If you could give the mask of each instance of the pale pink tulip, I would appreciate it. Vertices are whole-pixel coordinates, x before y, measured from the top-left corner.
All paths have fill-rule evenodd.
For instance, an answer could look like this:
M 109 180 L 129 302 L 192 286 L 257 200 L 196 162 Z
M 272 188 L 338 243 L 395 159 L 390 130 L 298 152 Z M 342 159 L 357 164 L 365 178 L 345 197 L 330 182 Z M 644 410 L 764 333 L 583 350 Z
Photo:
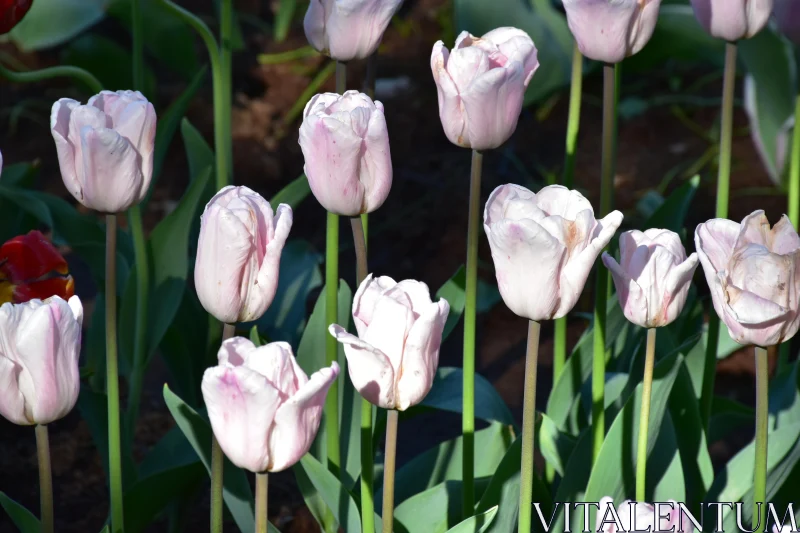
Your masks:
M 452 51 L 448 51 L 441 40 L 434 44 L 431 59 L 431 68 L 438 92 L 439 114 L 446 135 L 451 142 L 461 147 L 483 150 L 498 148 L 515 132 L 526 89 L 539 64 L 535 46 L 528 34 L 516 28 L 504 27 L 493 30 L 479 38 L 464 31 L 459 35 Z
M 620 237 L 620 263 L 607 253 L 603 253 L 602 260 L 613 276 L 620 305 L 626 318 L 637 325 L 647 328 L 666 326 L 674 321 L 680 314 L 686 302 L 693 275 L 698 264 L 697 254 L 694 253 L 687 259 L 685 250 L 678 235 L 672 231 L 660 229 L 649 229 L 644 232 L 636 230 L 624 232 Z
M 569 26 L 582 54 L 591 59 L 611 64 L 618 63 L 624 59 L 637 53 L 649 42 L 656 26 L 661 0 L 564 0 L 563 4 L 566 12 Z
M 695 235 L 695 244 L 711 293 L 715 311 L 727 326 L 731 338 L 741 344 L 752 344 L 764 347 L 781 343 L 793 337 L 800 326 L 800 238 L 785 215 L 772 229 L 763 211 L 759 210 L 747 216 L 740 224 L 724 219 L 713 219 L 698 226 Z
M 56 145 L 62 178 L 68 190 L 81 203 L 91 209 L 106 213 L 119 213 L 140 202 L 146 195 L 152 178 L 154 145 L 156 129 L 156 114 L 154 108 L 141 93 L 132 91 L 103 91 L 89 99 L 87 106 L 68 98 L 59 99 L 52 107 L 50 127 Z
M 706 31 L 714 37 L 732 42 L 745 38 L 752 37 L 764 28 L 768 21 L 773 9 L 773 0 L 691 0 L 695 16 Z
M 299 141 L 305 160 L 305 171 L 313 194 L 326 210 L 344 216 L 353 216 L 371 212 L 379 208 L 388 196 L 392 182 L 392 167 L 388 132 L 382 103 L 378 101 L 373 102 L 367 95 L 354 91 L 348 91 L 341 95 L 330 93 L 318 94 L 310 100 L 305 109 L 303 121 L 300 128 Z
M 80 388 L 78 361 L 80 353 L 83 310 L 79 297 L 73 296 L 67 301 L 56 296 L 43 300 L 31 300 L 22 304 L 7 303 L 0 306 L 0 415 L 18 425 L 47 424 L 64 417 L 71 411 L 77 400 Z
M 670 531 L 674 533 L 691 533 L 696 529 L 691 519 L 687 514 L 680 509 L 678 502 L 671 500 L 659 503 L 658 509 L 652 504 L 627 500 L 615 506 L 612 499 L 606 496 L 601 499 L 599 509 L 596 515 L 596 526 L 594 530 L 603 533 L 615 533 L 639 531 L 643 532 Z M 656 515 L 660 514 L 660 520 Z
M 800 44 L 800 3 L 796 0 L 775 0 L 774 13 L 774 18 L 781 32 L 789 38 L 794 44 Z
M 618 211 L 614 211 L 601 220 L 596 220 L 590 202 L 577 191 L 556 185 L 544 187 L 536 194 L 521 186 L 509 184 L 497 187 L 490 196 L 485 207 L 484 226 L 493 257 L 499 289 L 505 303 L 517 315 L 535 321 L 547 320 L 565 316 L 575 305 L 583 289 L 590 271 L 598 255 L 609 242 L 622 221 L 623 215 Z
M 304 21 L 305 34 L 310 44 L 318 51 L 338 61 L 346 62 L 355 59 L 365 59 L 377 50 L 384 33 L 392 17 L 402 4 L 402 0 L 311 0 Z
M 298 365 L 288 342 L 275 342 L 259 347 L 241 336 L 224 341 L 218 353 L 218 366 L 206 369 L 202 382 L 202 391 L 213 431 L 224 453 L 236 466 L 255 472 L 277 472 L 287 469 L 300 460 L 308 451 L 318 431 L 328 389 L 339 374 L 337 362 L 316 372 L 309 378 Z
M 360 286 L 355 296 L 352 311 L 358 335 L 352 335 L 339 325 L 330 325 L 329 332 L 344 346 L 350 377 L 356 390 L 368 401 L 382 408 L 404 410 L 421 402 L 430 390 L 437 370 L 442 333 L 449 311 L 449 304 L 444 298 L 433 304 L 427 285 L 416 280 L 405 280 L 398 283 L 385 275 L 376 279 L 369 275 Z
M 207 311 L 221 321 L 227 323 L 245 322 L 256 320 L 264 314 L 275 296 L 278 280 L 281 253 L 292 224 L 293 218 L 291 207 L 286 204 L 280 204 L 274 217 L 270 203 L 257 193 L 246 187 L 227 186 L 219 191 L 207 205 L 202 216 L 194 275 L 195 287 L 199 300 Z

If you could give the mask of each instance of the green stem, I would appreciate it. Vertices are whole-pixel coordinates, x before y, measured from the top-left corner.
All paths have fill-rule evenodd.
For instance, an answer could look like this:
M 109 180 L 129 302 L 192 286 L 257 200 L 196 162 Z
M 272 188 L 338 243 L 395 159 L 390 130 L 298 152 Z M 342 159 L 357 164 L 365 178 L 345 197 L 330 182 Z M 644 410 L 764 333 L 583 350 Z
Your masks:
M 52 476 L 50 451 L 48 433 L 48 429 L 46 425 L 36 425 L 35 430 L 39 468 L 40 496 L 41 533 L 54 533 L 53 497 Z
M 483 154 L 473 149 L 472 156 L 469 203 L 465 299 L 463 355 L 463 398 L 462 419 L 463 453 L 462 475 L 463 483 L 463 511 L 465 517 L 472 516 L 474 507 L 474 471 L 475 391 L 476 314 L 477 294 L 477 282 L 481 178 Z
M 562 181 L 562 185 L 568 188 L 572 188 L 574 179 L 577 140 L 579 129 L 582 94 L 582 77 L 583 57 L 580 52 L 578 45 L 575 42 L 573 52 L 568 121 L 567 130 L 565 160 Z
M 222 533 L 223 529 L 223 487 L 224 455 L 220 446 L 216 438 L 212 433 L 211 462 L 211 489 L 210 498 L 211 502 L 210 517 L 210 533 Z M 224 324 L 222 338 L 222 342 L 233 337 L 235 333 L 235 325 L 231 324 Z
M 134 441 L 136 422 L 138 417 L 142 390 L 147 361 L 146 344 L 146 330 L 148 318 L 149 274 L 149 263 L 140 205 L 135 205 L 128 210 L 128 221 L 133 241 L 137 280 L 136 320 L 135 322 L 133 355 L 134 361 L 128 398 L 128 415 L 127 426 L 129 434 L 129 441 Z
M 108 421 L 109 465 L 109 477 L 111 516 L 111 533 L 121 533 L 124 528 L 120 424 L 119 389 L 117 344 L 117 303 L 116 270 L 116 237 L 117 215 L 109 213 L 106 217 L 106 247 L 105 266 L 106 270 L 105 289 L 106 365 L 107 411 Z
M 398 410 L 389 410 L 387 413 L 387 419 L 385 449 L 383 480 L 383 490 L 382 529 L 383 533 L 393 533 L 393 519 L 394 503 L 396 450 L 398 426 Z
M 651 327 L 647 332 L 647 340 L 642 393 L 638 440 L 637 459 L 636 490 L 636 500 L 642 502 L 646 501 L 646 474 L 648 439 L 649 423 L 653 376 L 655 355 L 656 329 Z
M 733 110 L 736 75 L 736 67 L 737 45 L 733 43 L 726 43 L 725 65 L 723 87 L 720 148 L 718 171 L 716 214 L 716 218 L 728 218 L 730 181 L 731 156 L 733 123 Z
M 711 305 L 708 323 L 706 351 L 704 365 L 700 404 L 701 415 L 704 428 L 707 432 L 709 428 L 713 402 L 715 375 L 720 327 L 720 320 Z
M 791 161 L 788 188 L 788 209 L 789 217 L 796 229 L 800 230 L 800 95 L 796 96 L 795 115 L 795 126 L 793 131 Z
M 255 533 L 267 533 L 268 529 L 268 473 L 256 473 L 255 511 Z
M 327 216 L 326 261 L 326 319 L 324 324 L 325 328 L 326 348 L 326 366 L 330 366 L 333 362 L 337 360 L 338 344 L 335 338 L 327 333 L 327 325 L 337 323 L 338 319 L 338 292 L 339 216 L 329 212 Z M 339 422 L 338 403 L 338 380 L 334 380 L 326 399 L 325 410 L 325 416 L 327 432 L 327 456 L 329 469 L 339 478 L 340 470 Z
M 222 79 L 220 83 L 223 95 L 221 105 L 220 116 L 222 120 L 225 155 L 227 164 L 227 175 L 230 179 L 233 175 L 232 141 L 231 137 L 232 75 L 232 44 L 233 22 L 233 0 L 222 0 L 220 8 L 220 75 Z
M 761 533 L 765 531 L 766 515 L 766 492 L 768 445 L 768 394 L 769 374 L 767 349 L 756 346 L 755 351 L 756 383 L 755 444 L 753 519 L 753 525 L 758 527 L 754 533 Z
M 34 71 L 22 72 L 11 71 L 0 63 L 0 76 L 14 83 L 26 83 L 35 82 L 60 77 L 70 77 L 85 84 L 91 92 L 98 93 L 102 91 L 103 87 L 99 80 L 89 72 L 81 68 L 72 66 L 62 66 L 50 67 Z
M 364 91 L 371 99 L 375 99 L 375 89 L 377 69 L 377 63 L 378 51 L 376 50 L 373 54 L 369 56 L 367 60 L 365 80 L 364 81 Z
M 132 49 L 132 67 L 133 85 L 135 90 L 144 90 L 144 52 L 143 23 L 142 19 L 141 0 L 131 0 Z
M 519 519 L 518 529 L 519 533 L 526 533 L 532 531 L 533 489 L 534 463 L 536 404 L 536 384 L 540 328 L 540 324 L 535 321 L 529 321 L 524 387 L 522 438 Z

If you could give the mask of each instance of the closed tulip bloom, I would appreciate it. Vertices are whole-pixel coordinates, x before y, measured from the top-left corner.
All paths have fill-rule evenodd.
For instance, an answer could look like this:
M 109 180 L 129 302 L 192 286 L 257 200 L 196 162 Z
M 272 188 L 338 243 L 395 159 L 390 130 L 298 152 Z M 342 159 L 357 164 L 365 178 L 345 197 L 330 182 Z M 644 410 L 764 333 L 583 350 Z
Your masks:
M 392 182 L 392 167 L 388 132 L 382 103 L 378 101 L 373 102 L 367 95 L 354 91 L 348 91 L 341 95 L 330 93 L 318 94 L 305 106 L 304 117 L 299 134 L 299 141 L 305 160 L 305 171 L 313 194 L 326 210 L 344 216 L 353 216 L 372 212 L 380 207 L 388 196 Z
M 796 44 L 800 44 L 800 3 L 796 0 L 774 0 L 774 18 L 781 32 Z
M 773 10 L 773 0 L 691 0 L 695 16 L 706 31 L 714 37 L 731 42 L 752 37 L 764 28 Z
M 607 253 L 603 253 L 602 260 L 613 276 L 620 305 L 626 318 L 637 325 L 647 328 L 666 326 L 674 321 L 680 314 L 686 302 L 692 278 L 698 264 L 697 254 L 694 253 L 687 259 L 685 250 L 678 235 L 672 231 L 660 229 L 649 229 L 644 232 L 636 230 L 624 232 L 620 237 L 620 263 Z
M 205 310 L 224 323 L 246 322 L 256 320 L 264 314 L 274 298 L 277 288 L 281 253 L 293 221 L 293 214 L 290 205 L 280 204 L 274 217 L 270 203 L 260 195 L 247 187 L 227 186 L 220 190 L 208 203 L 201 218 L 201 224 L 194 275 L 195 286 L 198 297 Z
M 6 303 L 0 306 L 0 414 L 11 422 L 21 425 L 47 424 L 64 417 L 71 411 L 77 400 L 80 387 L 78 361 L 80 352 L 83 311 L 80 300 L 75 295 L 67 301 L 55 296 L 46 300 L 34 300 L 21 304 Z
M 352 310 L 358 336 L 352 335 L 339 325 L 329 326 L 329 332 L 343 345 L 348 362 L 349 375 L 354 386 L 367 401 L 382 408 L 404 410 L 421 402 L 430 390 L 437 370 L 443 329 L 449 313 L 449 303 L 443 299 L 432 303 L 427 285 L 416 280 L 404 280 L 398 283 L 385 275 L 375 279 L 370 274 L 363 282 L 356 293 Z
M 7 33 L 17 25 L 27 13 L 34 0 L 0 0 L 0 35 Z
M 459 35 L 452 51 L 448 51 L 441 40 L 434 44 L 431 59 L 431 68 L 438 92 L 439 114 L 446 135 L 451 142 L 461 147 L 483 150 L 498 148 L 515 132 L 527 86 L 538 67 L 537 51 L 532 40 L 524 31 L 509 26 L 493 30 L 479 38 L 464 31 Z
M 625 58 L 638 53 L 652 37 L 657 21 L 661 0 L 562 0 L 567 16 L 568 24 L 582 54 L 591 59 L 612 64 L 619 63 Z
M 206 369 L 202 382 L 202 391 L 213 431 L 225 455 L 237 466 L 256 473 L 283 471 L 298 462 L 308 451 L 318 431 L 327 391 L 340 372 L 337 362 L 316 372 L 309 378 L 299 366 L 288 343 L 276 342 L 257 347 L 246 338 L 236 337 L 224 341 L 218 353 L 218 366 Z
M 499 290 L 506 305 L 517 315 L 535 321 L 547 320 L 563 317 L 573 308 L 583 289 L 590 271 L 597 257 L 610 240 L 621 223 L 623 216 L 619 211 L 614 211 L 601 220 L 596 220 L 590 202 L 578 192 L 559 185 L 546 186 L 535 194 L 523 187 L 512 184 L 498 186 L 489 197 L 484 211 L 484 227 L 490 246 L 495 267 Z
M 34 230 L 26 234 L 12 238 L 0 247 L 0 303 L 21 303 L 34 299 L 45 299 L 55 295 L 67 300 L 74 295 L 74 282 L 69 270 L 67 262 L 49 240 L 40 231 Z
M 730 335 L 737 343 L 766 347 L 786 341 L 794 336 L 800 325 L 800 238 L 785 214 L 772 229 L 763 211 L 759 210 L 747 216 L 741 224 L 725 219 L 713 219 L 698 226 L 695 235 L 696 248 L 710 289 L 715 310 L 727 327 Z
M 682 512 L 678 503 L 674 500 L 660 503 L 657 510 L 653 504 L 626 500 L 615 507 L 611 497 L 603 497 L 599 503 L 599 509 L 596 515 L 596 531 L 603 533 L 612 533 L 640 531 L 670 531 L 674 533 L 692 533 L 695 529 L 693 523 L 686 513 Z
M 52 106 L 50 128 L 56 145 L 62 179 L 69 192 L 84 206 L 105 213 L 119 213 L 140 202 L 146 195 L 152 178 L 154 145 L 156 129 L 156 115 L 152 104 L 139 91 L 103 91 L 90 99 L 86 106 L 72 99 L 62 98 Z
M 346 62 L 355 59 L 365 59 L 377 50 L 383 35 L 392 17 L 402 4 L 402 0 L 311 0 L 304 19 L 305 34 L 310 44 L 318 51 L 338 61 Z

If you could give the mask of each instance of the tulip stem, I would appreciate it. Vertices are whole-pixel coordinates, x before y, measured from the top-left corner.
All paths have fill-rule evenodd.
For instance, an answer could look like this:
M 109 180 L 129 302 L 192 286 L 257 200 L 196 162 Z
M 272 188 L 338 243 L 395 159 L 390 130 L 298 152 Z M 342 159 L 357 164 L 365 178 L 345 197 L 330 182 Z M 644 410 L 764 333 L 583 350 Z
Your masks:
M 640 415 L 638 439 L 637 460 L 636 491 L 636 501 L 646 501 L 646 471 L 648 440 L 649 422 L 652 388 L 655 354 L 656 332 L 656 328 L 650 328 L 647 332 L 647 339 Z
M 109 213 L 106 217 L 106 244 L 105 267 L 106 271 L 105 288 L 106 362 L 107 415 L 108 419 L 109 475 L 111 518 L 111 533 L 119 533 L 124 530 L 120 422 L 117 333 L 116 241 L 117 215 Z
M 255 511 L 255 533 L 267 533 L 268 529 L 268 473 L 256 473 Z
M 339 277 L 338 268 L 339 242 L 339 216 L 328 211 L 327 218 L 326 257 L 326 320 L 324 324 L 325 328 L 326 348 L 326 366 L 330 366 L 337 359 L 338 349 L 338 344 L 335 338 L 327 333 L 327 326 L 338 322 L 338 281 Z M 339 422 L 338 405 L 338 380 L 334 380 L 326 398 L 325 411 L 327 438 L 327 456 L 329 469 L 339 478 L 340 470 Z
M 223 487 L 224 455 L 220 446 L 215 436 L 212 431 L 211 464 L 211 488 L 210 533 L 222 533 L 223 529 Z M 235 335 L 235 325 L 231 324 L 224 324 L 222 336 L 222 343 Z
M 576 41 L 573 49 L 570 94 L 566 143 L 565 161 L 562 179 L 562 184 L 569 189 L 573 187 L 577 140 L 579 130 L 582 94 L 582 76 L 583 58 Z
M 463 399 L 462 418 L 463 452 L 462 474 L 463 484 L 463 511 L 465 517 L 472 516 L 474 508 L 474 439 L 475 423 L 474 419 L 476 328 L 477 280 L 480 198 L 483 153 L 473 149 L 472 156 L 469 201 L 465 298 L 463 354 Z
M 719 155 L 716 212 L 716 218 L 728 218 L 730 179 L 734 98 L 736 75 L 737 44 L 728 42 L 726 48 L 721 116 L 720 151 Z
M 137 90 L 143 91 L 144 87 L 144 58 L 143 35 L 143 27 L 141 5 L 141 0 L 131 0 L 132 53 L 132 69 L 133 87 Z
M 39 468 L 40 494 L 41 533 L 54 533 L 53 496 L 51 462 L 48 432 L 47 425 L 36 425 L 35 430 Z
M 397 436 L 398 428 L 398 410 L 388 410 L 387 415 L 384 465 L 383 480 L 383 492 L 382 529 L 383 533 L 393 533 L 394 490 Z M 363 533 L 370 533 L 366 531 Z
M 754 533 L 761 533 L 765 531 L 766 517 L 766 492 L 768 445 L 768 396 L 769 374 L 767 349 L 759 347 L 755 347 L 755 360 L 756 376 L 755 447 L 753 520 Z
M 72 66 L 60 66 L 50 67 L 33 71 L 21 72 L 16 72 L 8 69 L 0 63 L 0 76 L 14 83 L 25 83 L 36 82 L 59 77 L 68 77 L 85 84 L 92 93 L 98 93 L 102 91 L 103 87 L 99 80 L 88 71 L 78 67 Z
M 707 332 L 707 339 L 700 404 L 701 414 L 703 424 L 706 431 L 709 429 L 713 400 L 715 375 L 720 327 L 720 319 L 716 314 L 712 306 L 710 311 Z
M 791 161 L 788 188 L 788 212 L 790 220 L 794 225 L 796 230 L 800 230 L 800 95 L 796 96 L 795 115 L 795 127 L 793 131 Z
M 524 386 L 521 469 L 519 515 L 518 532 L 525 533 L 532 531 L 532 527 L 534 460 L 536 407 L 536 384 L 540 329 L 540 324 L 535 321 L 529 321 Z
M 364 91 L 369 97 L 369 98 L 374 100 L 375 96 L 375 91 L 377 68 L 377 62 L 378 52 L 377 50 L 367 58 L 366 71 L 364 86 Z
M 221 0 L 220 5 L 220 75 L 222 79 L 220 85 L 222 92 L 220 115 L 222 119 L 223 135 L 225 154 L 225 160 L 227 164 L 226 175 L 230 178 L 233 174 L 232 141 L 231 137 L 232 75 L 232 44 L 233 22 L 233 0 Z

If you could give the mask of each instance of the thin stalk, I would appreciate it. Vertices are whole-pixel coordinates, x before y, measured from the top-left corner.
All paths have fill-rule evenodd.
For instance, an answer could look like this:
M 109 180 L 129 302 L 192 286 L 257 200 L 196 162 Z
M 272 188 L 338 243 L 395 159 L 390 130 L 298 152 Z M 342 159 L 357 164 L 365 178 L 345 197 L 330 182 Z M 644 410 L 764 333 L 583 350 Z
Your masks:
M 339 279 L 338 266 L 339 244 L 339 216 L 329 212 L 327 216 L 326 259 L 326 319 L 324 324 L 325 328 L 326 348 L 326 366 L 330 366 L 337 359 L 338 349 L 338 344 L 335 338 L 327 333 L 327 325 L 338 322 L 338 283 Z M 327 454 L 328 466 L 338 479 L 340 472 L 339 419 L 338 406 L 338 380 L 334 380 L 326 399 L 325 410 L 325 416 L 327 436 Z
M 766 492 L 768 445 L 768 394 L 769 374 L 767 349 L 756 346 L 755 351 L 756 383 L 755 444 L 753 519 L 754 533 L 761 533 L 765 532 L 766 516 Z
M 646 473 L 649 421 L 655 353 L 656 331 L 654 327 L 647 330 L 647 339 L 641 405 L 638 440 L 636 486 L 636 501 L 646 501 Z
M 39 468 L 40 496 L 41 533 L 54 533 L 53 497 L 52 476 L 50 451 L 48 433 L 48 429 L 46 425 L 36 425 L 35 430 Z
M 736 66 L 737 44 L 728 42 L 726 46 L 725 64 L 721 116 L 721 129 L 716 206 L 716 218 L 728 218 L 730 181 L 731 155 L 732 141 L 734 96 L 736 76 Z
M 602 269 L 598 269 L 596 277 L 594 320 L 592 388 L 593 460 L 598 456 L 604 440 L 605 432 L 604 402 L 605 388 L 606 324 L 607 303 L 609 284 L 609 273 Z M 601 163 L 600 211 L 601 218 L 610 212 L 613 198 L 613 175 L 615 163 L 616 99 L 616 78 L 614 65 L 604 65 L 604 72 L 602 162 Z
M 124 531 L 123 496 L 121 453 L 120 418 L 117 337 L 116 245 L 117 216 L 109 213 L 106 217 L 105 296 L 106 355 L 106 378 L 109 452 L 109 478 L 112 533 L 120 533 Z
M 714 392 L 715 373 L 717 360 L 718 342 L 720 327 L 720 319 L 716 314 L 712 306 L 709 314 L 707 340 L 700 403 L 701 416 L 704 428 L 708 432 L 711 415 Z
M 347 81 L 347 67 L 346 63 L 337 60 L 336 64 L 335 79 L 336 87 L 336 91 L 338 94 L 342 94 L 346 91 Z
M 142 91 L 144 87 L 144 50 L 143 27 L 141 4 L 141 0 L 131 0 L 131 15 L 132 37 L 132 72 L 134 89 Z
M 535 321 L 529 321 L 524 387 L 522 439 L 519 517 L 518 529 L 519 533 L 527 533 L 532 531 L 533 489 L 534 463 L 536 404 L 536 383 L 540 329 L 540 324 Z
M 468 220 L 466 276 L 464 322 L 463 361 L 463 406 L 462 411 L 463 459 L 462 468 L 463 490 L 463 511 L 466 516 L 471 516 L 474 506 L 474 469 L 475 455 L 474 442 L 475 420 L 475 363 L 477 284 L 479 224 L 481 179 L 483 154 L 474 149 L 472 155 Z
M 375 91 L 377 68 L 377 61 L 378 51 L 376 50 L 373 54 L 369 56 L 367 60 L 365 81 L 364 82 L 364 91 L 371 99 L 375 99 Z
M 256 473 L 255 511 L 255 533 L 267 533 L 268 529 L 268 473 Z
M 222 533 L 223 529 L 223 487 L 224 455 L 220 446 L 214 434 L 212 432 L 211 463 L 211 488 L 210 533 Z M 224 324 L 222 338 L 222 342 L 233 337 L 235 332 L 235 326 L 232 324 Z
M 220 84 L 223 94 L 220 113 L 223 122 L 225 146 L 224 146 L 227 165 L 227 176 L 232 177 L 233 173 L 232 168 L 233 164 L 232 153 L 231 128 L 232 84 L 232 44 L 233 22 L 233 0 L 222 0 L 220 4 L 220 75 L 222 79 Z
M 795 114 L 795 127 L 793 132 L 792 149 L 788 189 L 788 209 L 789 217 L 796 229 L 800 230 L 800 95 L 796 97 Z
M 398 410 L 388 410 L 387 415 L 385 450 L 384 463 L 382 523 L 382 529 L 383 533 L 393 533 L 394 492 L 395 488 L 394 484 L 395 476 L 396 450 L 398 426 Z
M 59 77 L 68 77 L 83 83 L 88 87 L 90 91 L 96 94 L 102 91 L 103 87 L 99 80 L 89 72 L 81 68 L 72 66 L 62 66 L 50 67 L 34 71 L 20 72 L 11 71 L 0 63 L 0 76 L 14 83 L 25 83 L 36 82 Z

